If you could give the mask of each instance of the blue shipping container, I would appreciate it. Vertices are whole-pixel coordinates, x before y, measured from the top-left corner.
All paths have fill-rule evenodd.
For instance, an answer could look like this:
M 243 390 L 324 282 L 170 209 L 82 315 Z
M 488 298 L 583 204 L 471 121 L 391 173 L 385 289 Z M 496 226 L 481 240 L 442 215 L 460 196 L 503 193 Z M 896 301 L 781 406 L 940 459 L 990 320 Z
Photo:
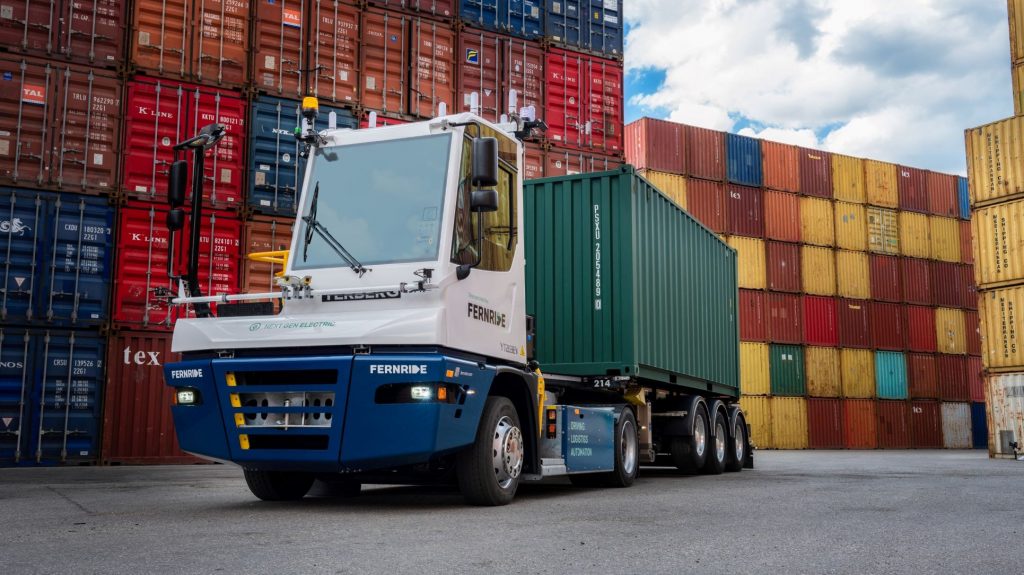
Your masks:
M 963 219 L 970 219 L 970 209 L 969 186 L 969 182 L 968 178 L 957 176 L 957 186 L 959 210 L 960 217 Z
M 759 139 L 732 134 L 726 134 L 726 143 L 727 177 L 729 182 L 755 187 L 762 187 L 762 163 L 761 148 Z
M 100 443 L 101 393 L 104 374 L 105 341 L 97 332 L 87 331 L 52 330 L 0 327 L 0 466 L 30 464 L 88 463 L 96 460 Z
M 546 15 L 545 36 L 553 42 L 573 50 L 591 52 L 607 57 L 621 57 L 623 53 L 623 24 L 621 12 L 621 2 L 617 0 L 546 0 Z
M 877 396 L 881 399 L 908 399 L 908 392 L 907 374 L 905 357 L 902 352 L 890 352 L 876 351 L 875 356 L 875 367 Z
M 302 180 L 305 161 L 300 155 L 303 145 L 295 138 L 294 131 L 300 120 L 301 103 L 297 101 L 260 95 L 255 101 L 251 113 L 251 126 L 249 160 L 251 176 L 248 203 L 255 211 L 273 215 L 291 215 L 295 213 L 297 202 L 296 191 Z M 357 122 L 353 114 L 346 109 L 321 106 L 317 122 L 317 129 L 327 129 L 329 122 L 329 113 L 334 112 L 337 118 L 337 128 L 357 128 Z
M 987 449 L 988 445 L 988 432 L 986 410 L 986 403 L 972 403 L 971 407 L 972 425 L 972 440 L 973 448 L 978 449 Z
M 485 29 L 530 40 L 541 38 L 543 30 L 543 19 L 544 13 L 542 5 L 543 0 L 461 0 L 460 17 L 463 22 L 472 27 L 480 29 Z
M 75 194 L 0 188 L 0 271 L 3 275 L 3 292 L 0 296 L 0 319 L 6 324 L 42 325 L 65 327 L 89 327 L 98 325 L 109 319 L 108 300 L 112 266 L 114 209 L 106 199 Z

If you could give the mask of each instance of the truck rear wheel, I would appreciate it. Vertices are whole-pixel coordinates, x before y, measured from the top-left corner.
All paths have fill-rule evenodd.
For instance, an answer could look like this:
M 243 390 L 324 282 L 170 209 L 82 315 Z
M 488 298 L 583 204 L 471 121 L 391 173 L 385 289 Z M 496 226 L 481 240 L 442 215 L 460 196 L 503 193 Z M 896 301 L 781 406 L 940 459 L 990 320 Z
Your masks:
M 525 459 L 524 442 L 517 413 L 511 401 L 505 397 L 493 396 L 486 400 L 474 444 L 457 455 L 456 470 L 460 490 L 469 504 L 485 506 L 505 505 L 511 502 L 516 492 Z
M 749 444 L 747 437 L 745 420 L 743 419 L 742 415 L 738 415 L 733 426 L 733 431 L 730 435 L 728 447 L 728 458 L 726 463 L 725 470 L 729 472 L 740 472 L 744 466 L 748 453 Z
M 309 492 L 314 480 L 313 475 L 297 472 L 271 471 L 244 469 L 244 477 L 251 492 L 258 498 L 265 501 L 290 501 L 302 499 Z
M 714 436 L 710 442 L 705 464 L 701 471 L 705 474 L 714 475 L 722 474 L 724 472 L 728 455 L 728 448 L 729 436 L 727 431 L 728 427 L 726 419 L 721 411 L 716 411 L 713 421 Z
M 681 471 L 689 473 L 696 473 L 704 467 L 707 457 L 709 437 L 707 409 L 701 404 L 695 412 L 692 419 L 693 425 L 690 436 L 677 438 L 672 441 L 670 450 L 673 464 Z

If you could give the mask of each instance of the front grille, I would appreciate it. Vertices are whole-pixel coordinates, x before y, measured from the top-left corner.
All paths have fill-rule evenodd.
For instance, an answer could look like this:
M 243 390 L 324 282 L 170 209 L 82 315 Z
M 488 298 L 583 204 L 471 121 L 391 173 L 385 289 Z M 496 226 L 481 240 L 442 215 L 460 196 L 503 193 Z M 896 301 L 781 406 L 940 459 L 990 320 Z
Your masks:
M 233 373 L 237 386 L 278 386 L 282 385 L 295 386 L 333 385 L 337 383 L 338 373 L 337 369 L 312 369 L 308 370 L 285 370 L 263 371 L 241 371 Z

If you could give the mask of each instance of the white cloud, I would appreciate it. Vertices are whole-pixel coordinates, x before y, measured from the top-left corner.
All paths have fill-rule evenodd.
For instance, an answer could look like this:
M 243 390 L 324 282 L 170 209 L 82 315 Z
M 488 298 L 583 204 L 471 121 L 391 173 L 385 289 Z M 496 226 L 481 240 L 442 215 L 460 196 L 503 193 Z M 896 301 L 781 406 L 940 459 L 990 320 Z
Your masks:
M 731 131 L 749 125 L 745 133 L 767 138 L 939 170 L 960 172 L 964 171 L 963 130 L 1012 114 L 1005 4 L 960 0 L 859 0 L 855 2 L 828 0 L 630 0 L 625 11 L 631 30 L 627 38 L 626 65 L 632 79 L 643 76 L 638 72 L 663 71 L 665 82 L 647 93 L 630 94 L 631 105 L 675 120 Z

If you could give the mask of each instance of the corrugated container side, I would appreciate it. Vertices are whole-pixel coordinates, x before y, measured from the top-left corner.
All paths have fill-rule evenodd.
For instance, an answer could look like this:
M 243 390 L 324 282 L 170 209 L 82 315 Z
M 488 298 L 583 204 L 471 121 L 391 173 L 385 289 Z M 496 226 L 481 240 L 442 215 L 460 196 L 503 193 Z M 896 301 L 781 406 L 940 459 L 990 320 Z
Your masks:
M 727 178 L 730 183 L 748 186 L 761 187 L 763 182 L 762 171 L 761 142 L 759 139 L 728 133 L 725 137 L 726 144 Z
M 449 23 L 443 24 L 418 18 L 411 23 L 409 90 L 409 108 L 407 113 L 422 118 L 432 118 L 437 116 L 440 102 L 450 106 L 456 101 L 456 74 L 454 54 L 458 51 L 458 40 Z
M 926 185 L 929 212 L 934 215 L 946 217 L 959 218 L 957 191 L 957 176 L 928 171 Z
M 772 435 L 775 448 L 780 449 L 806 449 L 808 438 L 807 400 L 801 397 L 774 397 L 770 399 L 772 415 Z
M 871 297 L 876 300 L 894 302 L 899 302 L 902 298 L 900 263 L 898 257 L 872 254 L 869 256 L 870 272 Z
M 0 15 L 0 44 L 12 52 L 20 52 L 30 56 L 44 57 L 56 60 L 69 60 L 74 63 L 95 67 L 116 68 L 123 60 L 123 45 L 127 23 L 126 4 L 115 0 L 77 0 L 73 1 L 45 3 L 10 3 L 4 6 L 4 13 Z
M 961 309 L 936 308 L 935 313 L 937 351 L 942 354 L 951 354 L 962 355 L 967 353 L 966 344 L 966 335 L 964 313 Z
M 683 176 L 677 174 L 650 170 L 641 170 L 641 175 L 683 209 L 687 209 L 687 179 Z
M 861 158 L 832 153 L 832 168 L 833 196 L 836 200 L 861 204 L 866 202 L 866 189 L 863 162 Z
M 1024 9 L 1017 0 L 1011 0 L 1007 2 L 1008 12 L 1010 43 L 1010 50 L 1011 62 L 1016 63 L 1024 58 Z
M 411 48 L 408 43 L 411 16 L 365 9 L 361 14 L 359 50 L 360 102 L 364 107 L 385 113 L 404 114 L 409 107 L 407 96 L 409 82 L 407 64 Z
M 897 218 L 901 251 L 902 255 L 911 257 L 928 259 L 931 255 L 931 244 L 929 219 L 927 215 L 918 213 L 902 211 L 898 213 Z
M 627 162 L 639 169 L 647 169 L 663 172 L 682 175 L 686 174 L 686 161 L 684 126 L 677 123 L 645 117 L 626 125 L 624 130 L 625 142 L 625 153 Z
M 769 345 L 762 343 L 741 342 L 740 347 L 740 392 L 745 395 L 766 395 L 770 393 Z
M 940 403 L 932 401 L 912 401 L 910 415 L 911 447 L 918 448 L 943 448 L 940 409 Z
M 972 237 L 971 225 L 969 221 L 960 220 L 959 225 L 960 246 L 961 262 L 968 264 L 974 264 L 974 253 Z
M 765 293 L 760 291 L 739 289 L 739 313 L 740 339 L 744 341 L 768 341 L 768 326 L 765 316 Z
M 923 398 L 939 398 L 936 356 L 928 353 L 907 353 L 909 396 L 914 399 Z
M 933 300 L 934 305 L 955 308 L 964 307 L 968 294 L 961 269 L 963 266 L 957 264 L 938 261 L 930 261 L 930 269 Z
M 539 144 L 533 143 L 527 143 L 524 147 L 524 168 L 523 179 L 527 180 L 543 178 L 545 165 L 545 154 L 543 149 Z
M 800 190 L 800 152 L 796 146 L 766 140 L 761 142 L 763 169 L 764 187 L 769 189 L 795 193 Z
M 867 203 L 871 205 L 887 208 L 896 208 L 899 204 L 897 168 L 895 164 L 867 159 L 863 162 L 865 173 L 865 179 Z
M 878 401 L 878 447 L 885 449 L 906 449 L 912 446 L 912 440 L 910 426 L 910 411 L 908 403 L 904 401 Z
M 789 242 L 800 242 L 801 221 L 799 211 L 799 196 L 788 192 L 766 191 L 764 195 L 765 238 Z
M 307 22 L 306 3 L 299 0 L 281 0 L 277 1 L 255 0 L 252 12 L 252 83 L 258 91 L 277 96 L 297 99 L 306 95 L 304 73 L 306 62 L 305 41 Z M 314 30 L 323 25 L 320 12 L 311 20 Z M 310 67 L 315 69 L 318 63 Z
M 843 399 L 843 418 L 844 446 L 848 449 L 877 449 L 877 401 L 869 399 Z
M 982 287 L 1009 285 L 1024 281 L 1024 258 L 1019 255 L 1024 252 L 1024 200 L 1016 200 L 976 209 L 972 221 L 972 226 L 974 234 L 977 275 L 979 283 Z
M 192 33 L 189 24 L 192 16 L 193 4 L 190 0 L 171 0 L 159 2 L 132 2 L 133 12 L 129 37 L 130 46 L 129 60 L 134 68 L 138 68 L 147 72 L 181 80 L 189 79 L 191 64 L 190 59 L 192 47 L 191 41 Z
M 962 307 L 971 310 L 977 310 L 979 294 L 975 279 L 974 265 L 970 264 L 959 266 L 960 278 L 959 284 L 964 287 L 965 299 Z
M 501 96 L 504 110 L 508 108 L 508 97 L 511 89 L 517 91 L 518 106 L 534 106 L 538 111 L 543 109 L 545 82 L 545 66 L 546 60 L 544 50 L 539 43 L 507 37 L 502 38 L 504 55 L 503 59 L 504 75 L 504 81 L 500 96 Z
M 250 79 L 248 67 L 250 39 L 249 35 L 250 5 L 249 0 L 203 0 L 194 4 L 195 11 L 190 29 L 192 36 L 192 72 L 196 81 L 221 87 L 240 88 L 246 85 Z
M 769 328 L 770 341 L 778 343 L 800 344 L 803 340 L 801 296 L 790 294 L 775 293 L 769 292 L 766 296 L 766 312 Z
M 866 209 L 863 205 L 844 202 L 835 202 L 834 206 L 835 218 L 835 230 L 836 246 L 842 250 L 867 251 L 867 224 Z
M 842 397 L 847 398 L 874 398 L 875 392 L 874 357 L 872 351 L 865 349 L 840 348 L 840 362 Z
M 457 0 L 367 0 L 371 3 L 381 5 L 391 10 L 406 11 L 422 16 L 435 18 L 441 20 L 448 20 L 457 14 Z M 516 9 L 509 7 L 510 20 L 512 18 L 511 14 L 522 14 L 522 8 Z
M 765 243 L 766 249 L 767 286 L 769 290 L 781 292 L 792 292 L 799 293 L 801 289 L 801 262 L 800 258 L 801 250 L 798 244 L 769 241 Z
M 725 134 L 719 131 L 687 125 L 684 130 L 686 139 L 685 147 L 687 160 L 687 175 L 698 178 L 714 181 L 726 181 Z
M 840 347 L 861 348 L 871 348 L 871 339 L 869 302 L 862 300 L 840 299 L 838 305 L 838 318 Z
M 965 320 L 965 334 L 968 354 L 973 355 L 980 356 L 982 352 L 979 313 L 976 311 L 969 311 L 965 310 L 964 314 Z
M 872 347 L 882 350 L 893 350 L 897 351 L 906 349 L 907 345 L 906 323 L 904 315 L 904 305 L 896 303 L 887 303 L 873 300 L 869 305 L 870 313 L 870 321 L 872 333 Z
M 971 202 L 974 207 L 1024 193 L 1024 163 L 1018 160 L 1024 157 L 1024 116 L 1018 116 L 971 129 L 965 131 L 969 186 Z
M 244 225 L 243 246 L 243 258 L 249 253 L 284 250 L 289 248 L 291 238 L 293 218 L 260 218 L 247 220 Z M 241 285 L 243 293 L 265 293 L 277 290 L 274 281 L 275 274 L 283 271 L 281 267 L 271 263 L 243 259 Z M 280 300 L 272 300 L 276 307 L 280 305 Z
M 545 15 L 546 29 L 545 34 L 550 41 L 566 46 L 573 50 L 590 51 L 601 53 L 608 57 L 621 56 L 623 43 L 621 5 L 617 2 L 603 2 L 599 0 L 571 0 L 567 2 L 546 2 L 547 11 Z M 542 12 L 544 3 L 538 3 Z M 513 6 L 517 2 L 511 2 L 508 6 Z
M 1024 436 L 1024 377 L 1024 373 L 1017 372 L 990 376 L 986 379 L 987 405 L 989 410 L 988 427 L 990 456 L 1013 456 L 1014 452 L 1009 443 L 1020 442 Z
M 975 449 L 987 449 L 988 445 L 988 430 L 986 408 L 985 403 L 971 403 L 971 409 L 972 431 L 972 447 Z
M 955 219 L 933 216 L 929 216 L 930 230 L 930 257 L 935 260 L 950 262 L 961 262 L 959 221 Z
M 959 216 L 962 219 L 969 220 L 971 217 L 970 201 L 969 186 L 968 178 L 959 176 L 958 175 L 957 180 L 958 208 Z
M 801 263 L 802 289 L 807 294 L 832 296 L 836 295 L 836 275 L 835 252 L 830 248 L 801 245 Z
M 977 356 L 967 356 L 966 365 L 966 374 L 970 400 L 977 402 L 985 402 L 984 376 L 984 370 L 981 358 Z
M 927 184 L 927 171 L 904 166 L 898 166 L 898 183 L 899 205 L 900 210 L 928 213 L 929 207 Z
M 807 394 L 812 397 L 839 397 L 841 393 L 839 366 L 839 349 L 832 347 L 809 347 L 804 348 L 805 355 L 806 369 L 805 373 Z
M 831 154 L 824 151 L 805 148 L 799 148 L 799 155 L 800 194 L 827 198 L 831 198 L 833 193 L 832 176 L 832 163 Z
M 871 298 L 870 283 L 870 271 L 868 254 L 861 252 L 836 250 L 836 272 L 838 284 L 838 294 L 843 297 L 855 299 L 867 299 Z
M 359 71 L 362 60 L 360 52 L 363 25 L 359 8 L 341 2 L 316 2 L 311 7 L 310 29 L 307 34 L 309 46 L 309 73 L 313 75 L 307 81 L 312 95 L 323 101 L 351 104 L 362 103 L 360 94 L 362 82 L 375 90 L 382 78 L 374 74 L 372 81 L 361 80 Z M 379 25 L 373 31 L 374 41 L 378 43 L 382 41 L 383 26 Z M 393 74 L 382 79 L 398 80 L 399 84 L 391 87 L 394 91 L 401 88 L 401 77 L 395 78 Z M 403 40 L 398 44 L 400 53 L 406 48 Z M 256 82 L 261 81 L 257 75 Z M 393 64 L 390 69 L 396 70 Z
M 549 126 L 546 136 L 559 145 L 589 149 L 603 153 L 619 153 L 622 148 L 623 104 L 622 80 L 623 64 L 577 53 L 552 48 L 547 54 L 545 67 L 546 73 L 545 120 Z M 583 128 L 589 124 L 589 131 Z
M 909 350 L 923 352 L 937 352 L 935 308 L 907 304 L 905 311 L 907 320 L 907 346 Z
M 1024 343 L 1021 338 L 1024 331 L 1024 286 L 989 290 L 980 294 L 979 301 L 980 305 L 979 314 L 981 321 L 981 338 L 984 361 L 987 368 L 1005 370 L 1024 370 Z
M 725 198 L 725 184 L 713 181 L 690 178 L 687 183 L 687 203 L 688 211 L 703 224 L 716 233 L 721 233 L 725 231 L 726 227 Z
M 771 398 L 762 396 L 749 396 L 745 395 L 740 397 L 740 406 L 746 418 L 747 423 L 750 429 L 750 439 L 755 446 L 762 449 L 770 449 L 774 447 L 772 428 Z
M 841 400 L 833 399 L 808 399 L 807 404 L 808 434 L 808 446 L 813 449 L 843 449 L 843 412 Z
M 772 395 L 797 396 L 802 396 L 806 394 L 805 378 L 804 371 L 805 367 L 804 348 L 797 345 L 790 345 L 770 344 L 770 385 Z
M 839 342 L 837 326 L 838 320 L 837 301 L 831 297 L 803 296 L 803 312 L 804 342 L 809 345 L 830 346 L 837 346 Z
M 6 111 L 4 133 L 0 142 L 0 184 L 10 185 L 44 187 L 48 185 L 50 172 L 48 168 L 52 154 L 52 108 L 49 104 L 56 102 L 57 73 L 51 64 L 35 58 L 19 58 L 14 55 L 0 54 L 0 76 L 6 79 L 0 84 L 0 107 Z M 16 112 L 20 116 L 13 122 L 8 115 Z
M 804 243 L 825 246 L 835 246 L 835 239 L 834 214 L 832 201 L 825 199 L 809 197 L 800 197 L 801 238 Z
M 1016 63 L 1011 66 L 1011 83 L 1012 87 L 1014 115 L 1017 116 L 1024 114 L 1024 64 L 1020 63 Z
M 727 239 L 729 245 L 737 252 L 737 271 L 740 288 L 755 289 L 766 289 L 766 265 L 764 240 L 739 236 L 732 236 Z
M 890 254 L 896 255 L 900 253 L 900 235 L 897 216 L 897 212 L 894 210 L 875 207 L 868 207 L 867 212 L 868 246 L 870 252 Z
M 942 354 L 937 354 L 936 359 L 936 367 L 939 398 L 944 401 L 968 401 L 970 394 L 967 376 L 967 365 L 966 356 Z
M 901 282 L 903 290 L 903 301 L 912 304 L 930 305 L 933 301 L 929 260 L 904 257 L 901 261 Z
M 622 161 L 618 158 L 594 154 L 584 151 L 550 147 L 544 155 L 545 160 L 544 173 L 545 177 L 569 176 L 574 175 L 614 170 L 622 166 Z
M 875 359 L 876 395 L 882 399 L 908 399 L 906 360 L 903 352 L 876 351 Z
M 761 189 L 734 185 L 729 185 L 727 189 L 726 203 L 727 223 L 727 233 L 752 237 L 764 237 L 764 220 L 763 193 Z

